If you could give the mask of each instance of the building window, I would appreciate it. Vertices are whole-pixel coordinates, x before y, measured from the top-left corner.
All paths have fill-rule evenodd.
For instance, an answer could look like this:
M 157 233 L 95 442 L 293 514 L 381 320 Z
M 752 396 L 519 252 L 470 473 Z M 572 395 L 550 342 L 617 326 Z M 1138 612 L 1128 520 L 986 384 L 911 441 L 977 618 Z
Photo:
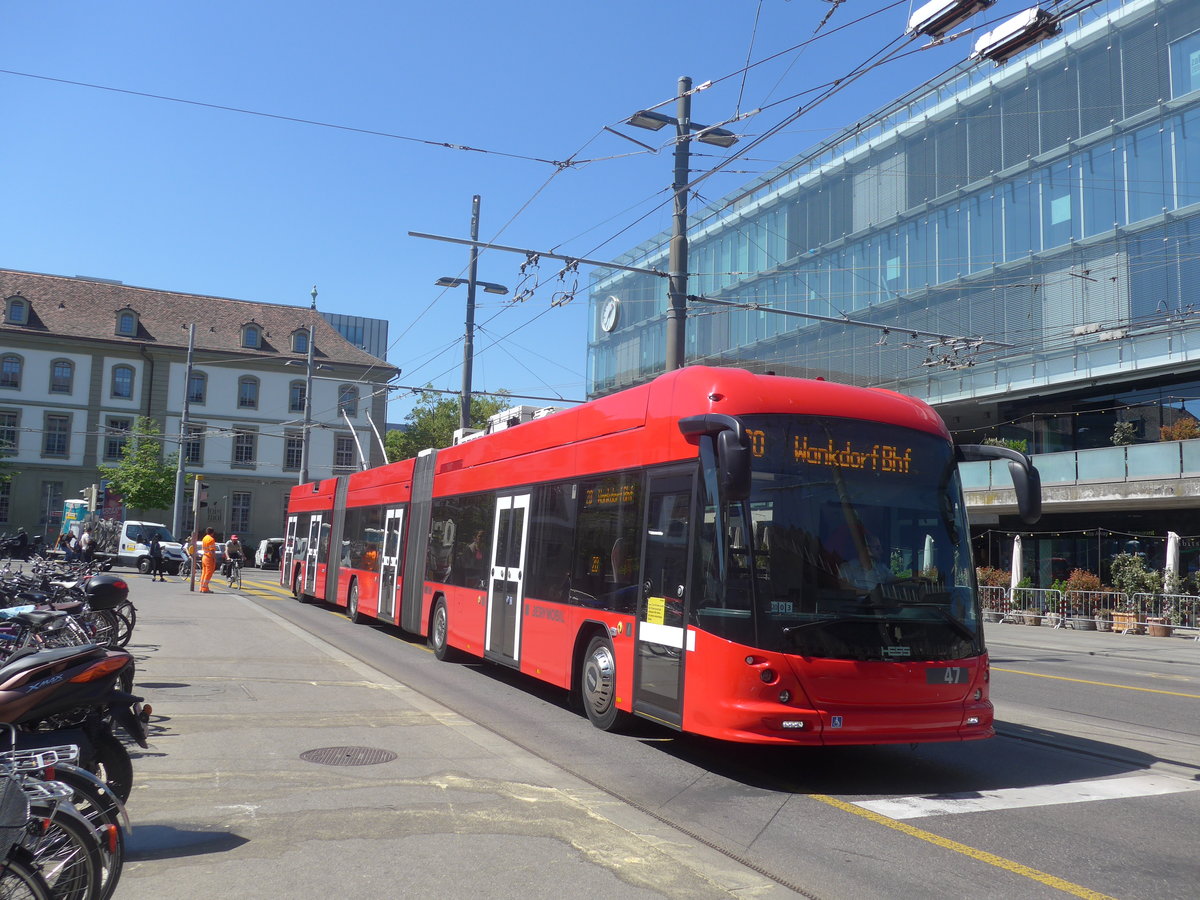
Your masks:
M 10 520 L 11 486 L 11 482 L 2 482 L 0 485 L 0 523 L 7 524 Z
M 292 333 L 291 340 L 292 352 L 299 354 L 307 354 L 308 350 L 308 329 L 301 329 Z
M 288 432 L 285 436 L 285 450 L 283 466 L 285 470 L 297 471 L 302 467 L 303 451 L 303 436 L 299 433 Z
M 116 333 L 121 336 L 131 337 L 136 336 L 138 324 L 138 319 L 136 314 L 131 310 L 126 309 L 118 312 L 116 326 Z
M 355 467 L 356 453 L 354 440 L 352 436 L 339 435 L 335 437 L 334 466 L 337 468 L 351 468 Z
M 73 389 L 74 364 L 70 360 L 59 359 L 51 362 L 51 374 L 49 392 L 53 394 L 71 394 Z
M 338 412 L 339 416 L 344 414 L 350 417 L 357 417 L 359 395 L 357 386 L 352 385 L 341 385 L 339 388 L 338 401 Z
M 243 536 L 250 528 L 251 496 L 250 492 L 240 491 L 233 491 L 231 497 L 231 531 Z
M 238 383 L 238 409 L 257 409 L 259 398 L 259 380 L 252 376 L 243 376 Z
M 188 402 L 191 404 L 205 404 L 207 383 L 207 375 L 203 372 L 193 371 L 189 379 L 188 388 Z
M 23 297 L 15 296 L 8 299 L 6 313 L 6 319 L 7 323 L 17 325 L 24 325 L 28 323 L 29 313 L 29 304 Z
M 256 450 L 257 434 L 252 431 L 239 429 L 234 432 L 234 440 L 233 465 L 243 467 L 254 467 L 256 460 Z
M 1200 89 L 1200 30 L 1170 45 L 1171 87 L 1171 97 L 1175 98 Z
M 261 329 L 255 324 L 246 324 L 242 330 L 242 347 L 246 348 L 257 349 L 261 347 Z
M 111 381 L 111 397 L 119 399 L 133 399 L 134 370 L 131 366 L 123 365 L 113 367 Z
M 15 454 L 18 450 L 19 422 L 20 412 L 13 410 L 2 410 L 0 414 L 0 456 Z
M 42 455 L 46 457 L 65 457 L 69 455 L 70 443 L 70 425 L 71 419 L 69 415 L 46 414 L 44 419 L 43 442 Z
M 5 388 L 20 389 L 23 366 L 23 360 L 20 356 L 9 354 L 0 358 L 0 387 Z
M 186 465 L 198 466 L 203 464 L 204 435 L 205 427 L 201 425 L 189 423 L 186 436 L 183 445 L 184 461 Z
M 109 460 L 118 460 L 122 458 L 129 434 L 132 427 L 132 420 L 125 418 L 109 418 L 107 423 L 104 444 L 104 459 Z
M 303 413 L 305 410 L 305 395 L 306 385 L 304 381 L 294 381 L 290 383 L 289 394 L 289 412 L 294 413 Z

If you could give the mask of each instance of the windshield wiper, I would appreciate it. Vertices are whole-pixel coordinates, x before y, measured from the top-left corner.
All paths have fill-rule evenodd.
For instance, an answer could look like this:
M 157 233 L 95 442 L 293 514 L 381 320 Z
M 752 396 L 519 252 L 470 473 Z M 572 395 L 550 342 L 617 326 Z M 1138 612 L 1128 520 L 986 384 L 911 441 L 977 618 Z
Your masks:
M 938 604 L 930 603 L 911 603 L 904 606 L 907 608 L 922 608 L 933 609 L 945 619 L 960 636 L 969 641 L 973 641 L 977 638 L 966 623 L 956 617 L 944 607 Z

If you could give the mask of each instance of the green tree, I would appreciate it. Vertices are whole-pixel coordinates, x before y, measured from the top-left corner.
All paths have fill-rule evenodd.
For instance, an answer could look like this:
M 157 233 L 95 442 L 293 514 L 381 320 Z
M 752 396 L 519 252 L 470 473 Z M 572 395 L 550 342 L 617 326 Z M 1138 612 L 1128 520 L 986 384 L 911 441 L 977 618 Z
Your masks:
M 121 461 L 114 467 L 101 466 L 99 470 L 102 477 L 108 480 L 111 487 L 120 494 L 128 508 L 137 511 L 168 509 L 174 504 L 177 453 L 163 458 L 160 429 L 154 418 L 138 417 L 123 448 Z
M 429 448 L 445 448 L 452 444 L 454 431 L 460 426 L 460 398 L 429 391 L 420 391 L 416 404 L 404 419 L 409 426 L 408 431 L 390 430 L 385 437 L 385 447 L 389 463 L 416 456 L 420 451 Z M 473 428 L 482 428 L 490 416 L 508 407 L 512 402 L 507 396 L 502 395 L 495 397 L 471 397 L 471 423 Z

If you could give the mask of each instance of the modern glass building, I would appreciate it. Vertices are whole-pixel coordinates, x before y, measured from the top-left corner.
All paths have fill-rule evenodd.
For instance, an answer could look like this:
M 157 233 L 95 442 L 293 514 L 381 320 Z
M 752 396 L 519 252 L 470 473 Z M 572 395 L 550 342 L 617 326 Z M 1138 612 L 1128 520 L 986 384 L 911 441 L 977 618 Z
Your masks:
M 964 66 L 943 82 L 901 98 L 856 125 L 694 214 L 689 225 L 689 295 L 744 304 L 740 309 L 689 301 L 685 360 L 892 388 L 935 404 L 958 440 L 1021 439 L 1065 480 L 1047 482 L 1047 521 L 1063 530 L 1103 512 L 1112 529 L 1200 534 L 1185 442 L 1174 441 L 1173 473 L 1156 495 L 1160 472 L 1138 475 L 1137 447 L 1187 435 L 1200 410 L 1200 2 L 1193 0 L 1107 0 L 1061 22 L 1062 34 L 996 68 L 988 62 Z M 590 287 L 594 329 L 589 344 L 589 394 L 594 397 L 654 377 L 665 365 L 666 278 L 615 270 L 598 271 Z M 660 234 L 613 261 L 622 265 L 667 270 L 668 234 Z M 1090 477 L 1088 450 L 1121 455 L 1120 489 L 1089 506 L 1087 485 L 1116 484 L 1115 462 L 1101 477 Z M 1004 504 L 988 510 L 989 473 L 973 497 L 979 523 L 1016 526 Z M 767 308 L 884 325 L 887 330 L 782 315 Z M 1134 445 L 1113 446 L 1117 423 Z

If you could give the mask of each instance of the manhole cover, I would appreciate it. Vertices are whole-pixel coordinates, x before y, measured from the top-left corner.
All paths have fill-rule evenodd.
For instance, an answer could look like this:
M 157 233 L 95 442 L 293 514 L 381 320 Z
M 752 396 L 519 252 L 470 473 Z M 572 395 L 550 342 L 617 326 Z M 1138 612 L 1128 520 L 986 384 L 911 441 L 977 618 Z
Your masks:
M 397 754 L 384 749 L 365 747 L 328 747 L 310 750 L 301 754 L 300 758 L 307 761 L 325 765 L 338 766 L 359 766 L 379 764 L 391 761 L 397 758 Z

